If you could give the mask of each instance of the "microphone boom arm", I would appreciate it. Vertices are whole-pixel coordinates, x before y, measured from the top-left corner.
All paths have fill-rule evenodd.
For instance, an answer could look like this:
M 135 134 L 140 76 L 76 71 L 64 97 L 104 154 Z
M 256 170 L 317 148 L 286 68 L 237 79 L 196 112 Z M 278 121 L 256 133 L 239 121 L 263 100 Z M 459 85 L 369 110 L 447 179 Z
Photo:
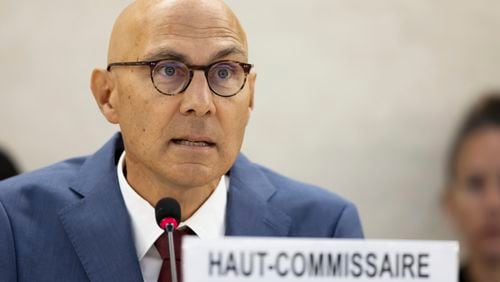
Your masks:
M 171 274 L 172 282 L 178 282 L 177 278 L 176 261 L 174 246 L 174 240 L 173 236 L 174 226 L 172 223 L 170 223 L 166 225 L 165 232 L 167 232 L 169 248 L 169 254 L 170 262 Z

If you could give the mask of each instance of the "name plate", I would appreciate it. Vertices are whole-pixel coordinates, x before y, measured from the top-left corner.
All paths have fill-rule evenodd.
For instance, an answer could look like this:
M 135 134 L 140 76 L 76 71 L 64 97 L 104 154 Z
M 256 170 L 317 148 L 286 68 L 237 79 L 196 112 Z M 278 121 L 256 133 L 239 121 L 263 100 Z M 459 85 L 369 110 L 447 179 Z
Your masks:
M 407 281 L 458 282 L 458 243 L 450 241 L 416 241 L 394 240 L 351 240 L 250 237 L 228 237 L 212 240 L 203 240 L 187 235 L 182 243 L 184 282 L 229 281 L 233 282 L 240 281 L 337 281 L 341 282 L 362 281 Z

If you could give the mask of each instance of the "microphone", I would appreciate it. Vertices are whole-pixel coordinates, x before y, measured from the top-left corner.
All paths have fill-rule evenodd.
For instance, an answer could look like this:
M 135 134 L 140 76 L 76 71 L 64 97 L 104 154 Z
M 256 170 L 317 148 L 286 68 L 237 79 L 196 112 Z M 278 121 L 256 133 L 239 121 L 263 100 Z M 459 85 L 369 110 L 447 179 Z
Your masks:
M 179 203 L 175 199 L 166 197 L 168 198 L 163 198 L 158 201 L 155 207 L 155 214 L 157 223 L 167 234 L 169 250 L 169 255 L 171 272 L 171 276 L 172 282 L 178 282 L 177 278 L 176 263 L 174 245 L 173 231 L 177 228 L 181 220 L 181 209 Z

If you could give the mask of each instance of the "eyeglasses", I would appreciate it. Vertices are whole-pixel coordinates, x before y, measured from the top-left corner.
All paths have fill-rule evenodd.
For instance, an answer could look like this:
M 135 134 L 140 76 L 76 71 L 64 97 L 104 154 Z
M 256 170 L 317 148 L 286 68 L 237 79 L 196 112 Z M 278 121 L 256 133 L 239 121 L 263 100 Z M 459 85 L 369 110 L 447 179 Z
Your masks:
M 200 70 L 204 72 L 208 85 L 212 92 L 223 97 L 230 97 L 239 93 L 243 88 L 246 82 L 249 73 L 253 65 L 235 61 L 228 60 L 218 61 L 208 65 L 199 66 L 195 65 L 187 65 L 181 62 L 172 60 L 158 60 L 154 61 L 119 62 L 112 63 L 107 66 L 107 71 L 110 71 L 112 67 L 125 66 L 149 66 L 151 80 L 155 88 L 161 93 L 165 95 L 174 95 L 182 93 L 188 88 L 192 80 L 195 70 Z

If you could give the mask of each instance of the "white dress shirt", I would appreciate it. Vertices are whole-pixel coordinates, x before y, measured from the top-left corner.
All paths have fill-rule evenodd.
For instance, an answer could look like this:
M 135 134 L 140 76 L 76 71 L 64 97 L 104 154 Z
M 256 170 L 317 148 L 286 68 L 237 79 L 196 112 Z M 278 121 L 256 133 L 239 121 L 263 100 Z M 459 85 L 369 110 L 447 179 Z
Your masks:
M 123 172 L 125 157 L 125 150 L 119 160 L 117 167 L 117 172 L 120 188 L 131 222 L 134 241 L 137 255 L 140 265 L 142 274 L 145 281 L 157 281 L 162 264 L 162 260 L 154 244 L 155 240 L 163 234 L 163 230 L 157 225 L 155 218 L 155 209 L 132 188 L 128 183 Z M 224 236 L 225 228 L 225 214 L 227 198 L 227 187 L 229 187 L 229 176 L 224 176 L 221 180 L 216 188 L 209 197 L 192 216 L 185 221 L 180 223 L 179 227 L 188 226 L 192 230 L 202 239 L 207 239 L 216 238 Z

